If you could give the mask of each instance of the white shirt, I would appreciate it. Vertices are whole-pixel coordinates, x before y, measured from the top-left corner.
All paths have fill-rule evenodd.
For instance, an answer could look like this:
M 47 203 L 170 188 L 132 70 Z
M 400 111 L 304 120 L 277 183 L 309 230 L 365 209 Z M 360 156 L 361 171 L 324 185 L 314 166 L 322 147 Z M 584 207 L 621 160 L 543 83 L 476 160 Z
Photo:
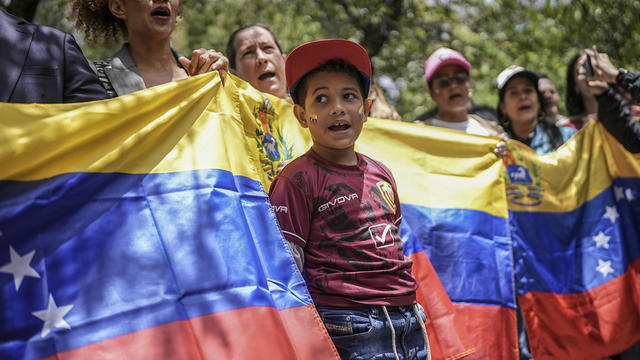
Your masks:
M 461 131 L 465 132 L 469 134 L 485 136 L 489 136 L 493 135 L 475 119 L 469 116 L 466 121 L 460 122 L 454 122 L 444 121 L 437 119 L 431 119 L 431 126 L 441 127 L 449 129 Z

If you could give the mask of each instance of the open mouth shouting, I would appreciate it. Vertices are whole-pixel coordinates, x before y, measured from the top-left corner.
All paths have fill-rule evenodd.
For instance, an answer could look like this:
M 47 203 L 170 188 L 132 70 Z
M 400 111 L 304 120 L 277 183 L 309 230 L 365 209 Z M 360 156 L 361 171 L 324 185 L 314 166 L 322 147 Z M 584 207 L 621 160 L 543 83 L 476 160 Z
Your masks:
M 261 81 L 268 80 L 270 80 L 276 77 L 276 76 L 275 72 L 266 72 L 262 74 L 257 78 Z
M 151 13 L 152 18 L 162 20 L 166 20 L 170 19 L 171 13 L 169 8 L 165 6 L 159 6 L 154 9 Z

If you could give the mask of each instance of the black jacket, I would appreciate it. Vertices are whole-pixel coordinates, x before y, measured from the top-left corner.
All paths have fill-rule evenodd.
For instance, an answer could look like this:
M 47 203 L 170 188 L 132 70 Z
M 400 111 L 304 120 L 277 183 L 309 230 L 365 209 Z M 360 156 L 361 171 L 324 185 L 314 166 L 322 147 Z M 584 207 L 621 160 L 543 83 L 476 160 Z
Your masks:
M 92 70 L 73 37 L 69 34 L 53 28 L 29 23 L 0 10 L 0 102 L 21 103 L 48 103 L 79 102 L 97 100 L 106 98 L 106 93 L 99 80 Z
M 616 79 L 616 84 L 631 94 L 632 98 L 636 100 L 640 99 L 640 72 L 636 71 L 628 71 L 624 69 L 620 69 L 618 75 Z
M 634 153 L 640 152 L 640 121 L 636 121 L 632 116 L 630 110 L 629 105 L 613 87 L 609 87 L 606 91 L 596 97 L 598 101 L 598 118 L 610 134 L 614 136 L 629 152 Z M 634 100 L 640 94 L 640 76 L 636 76 Z

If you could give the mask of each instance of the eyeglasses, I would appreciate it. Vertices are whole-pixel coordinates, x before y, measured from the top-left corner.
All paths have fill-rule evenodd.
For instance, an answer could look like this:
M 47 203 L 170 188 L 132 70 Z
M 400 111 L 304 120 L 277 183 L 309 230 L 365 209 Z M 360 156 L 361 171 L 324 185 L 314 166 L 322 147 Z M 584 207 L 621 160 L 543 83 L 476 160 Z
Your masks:
M 434 89 L 443 89 L 448 87 L 454 83 L 458 85 L 466 85 L 469 81 L 469 77 L 465 74 L 457 74 L 452 77 L 439 77 L 433 80 L 432 85 Z

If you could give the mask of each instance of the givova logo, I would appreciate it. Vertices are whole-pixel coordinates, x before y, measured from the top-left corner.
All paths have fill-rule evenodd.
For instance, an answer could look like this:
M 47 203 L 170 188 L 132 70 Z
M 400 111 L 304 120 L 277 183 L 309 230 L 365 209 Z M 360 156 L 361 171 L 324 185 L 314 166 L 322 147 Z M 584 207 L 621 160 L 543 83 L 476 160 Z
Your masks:
M 327 202 L 323 204 L 318 207 L 318 212 L 322 212 L 335 205 L 344 203 L 351 200 L 358 199 L 358 195 L 354 193 L 352 193 L 352 194 L 340 196 L 335 198 L 334 200 Z
M 281 212 L 284 213 L 288 213 L 288 207 L 286 206 L 282 206 L 272 205 L 272 207 L 273 211 L 277 213 Z

